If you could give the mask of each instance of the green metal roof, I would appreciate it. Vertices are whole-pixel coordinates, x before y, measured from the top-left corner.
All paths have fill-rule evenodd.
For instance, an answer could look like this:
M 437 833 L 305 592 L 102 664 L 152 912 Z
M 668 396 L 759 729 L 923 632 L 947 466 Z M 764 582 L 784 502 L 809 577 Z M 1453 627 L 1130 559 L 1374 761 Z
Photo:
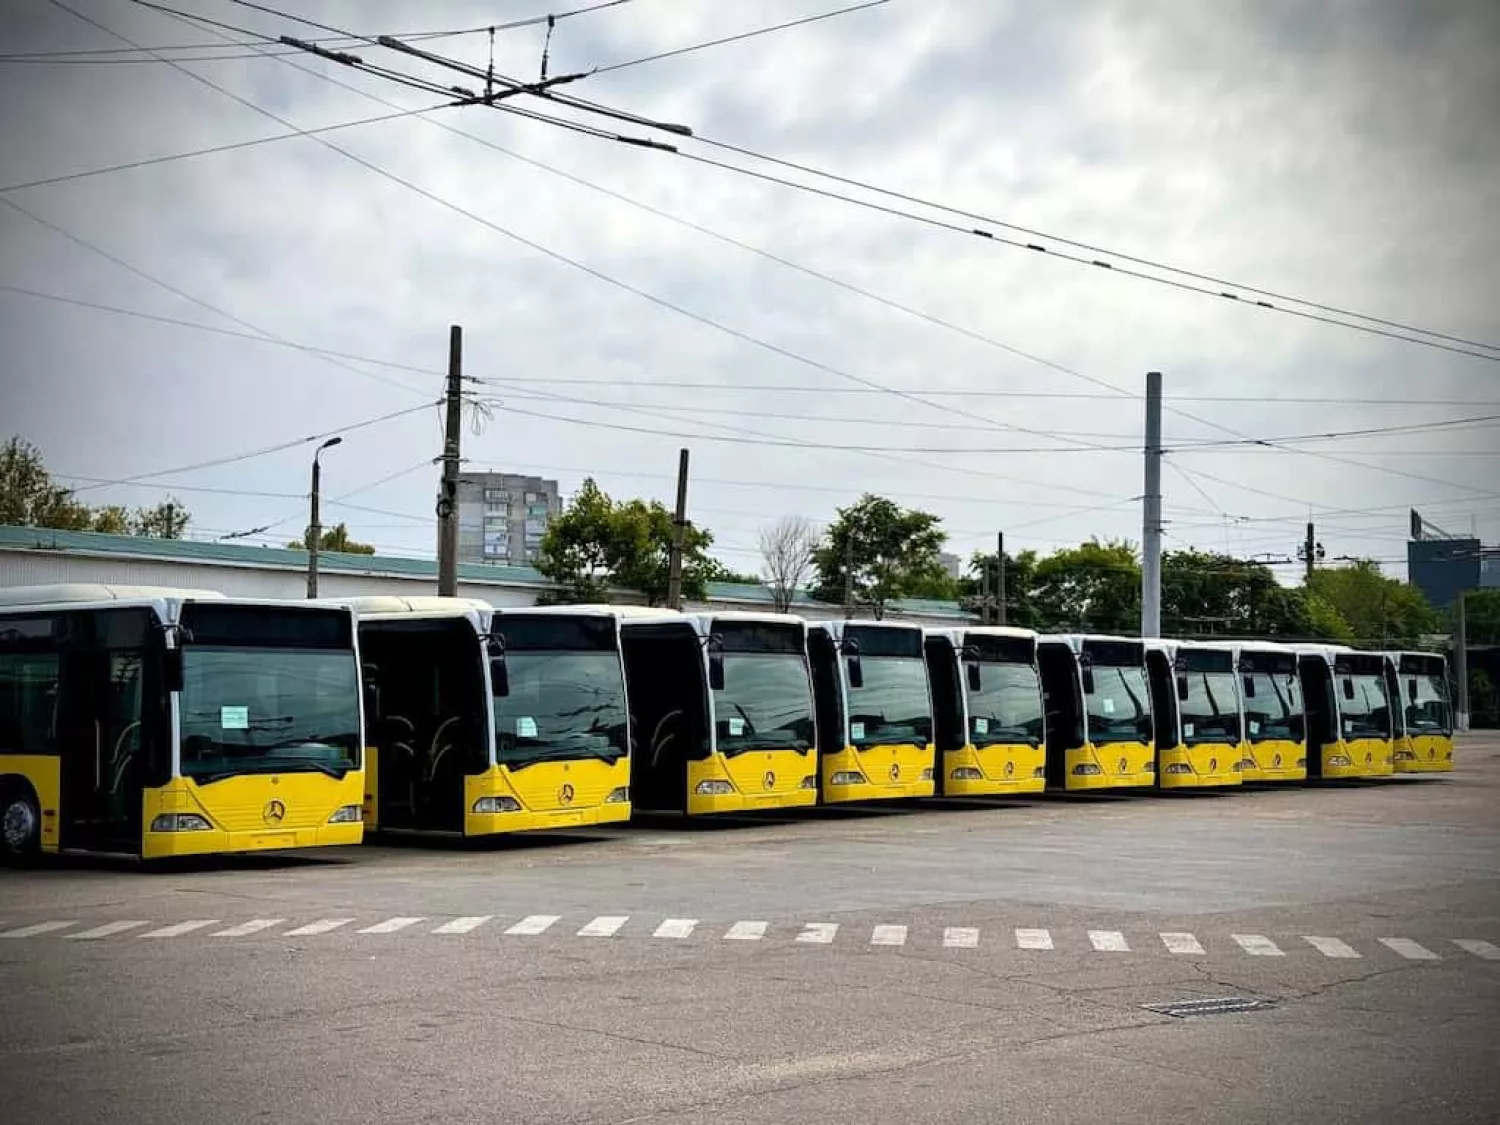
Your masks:
M 51 551 L 82 554 L 301 571 L 308 565 L 305 550 L 192 540 L 178 540 L 0 525 L 0 550 Z M 436 560 L 322 551 L 318 559 L 322 573 L 436 579 Z M 457 569 L 460 580 L 472 583 L 550 588 L 553 584 L 532 567 L 490 564 L 464 564 Z M 774 597 L 766 586 L 731 583 L 708 583 L 709 598 L 771 605 Z M 973 617 L 955 603 L 926 599 L 912 599 L 891 603 L 894 611 L 967 620 Z M 791 607 L 822 605 L 799 590 Z

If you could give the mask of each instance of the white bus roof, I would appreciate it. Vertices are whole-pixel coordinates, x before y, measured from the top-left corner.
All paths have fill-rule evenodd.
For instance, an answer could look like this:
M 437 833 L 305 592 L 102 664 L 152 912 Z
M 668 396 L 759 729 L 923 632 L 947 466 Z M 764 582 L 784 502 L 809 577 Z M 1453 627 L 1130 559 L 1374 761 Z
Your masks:
M 1003 626 L 933 626 L 923 628 L 924 636 L 946 638 L 956 646 L 961 645 L 963 638 L 973 636 L 987 636 L 1031 641 L 1034 646 L 1040 636 L 1036 631 L 1019 627 Z
M 810 623 L 810 628 L 820 628 L 836 638 L 842 639 L 845 629 L 850 627 L 875 628 L 923 632 L 923 626 L 913 622 L 866 619 L 841 620 L 827 620 Z
M 612 617 L 618 620 L 643 620 L 679 619 L 684 616 L 672 609 L 625 604 L 590 603 L 498 608 L 494 611 L 499 616 L 534 615 L 568 617 Z
M 793 627 L 806 636 L 808 624 L 803 618 L 794 615 L 771 612 L 743 611 L 726 611 L 722 612 L 701 612 L 688 615 L 700 633 L 707 636 L 715 622 L 778 625 Z
M 0 605 L 26 606 L 100 604 L 116 602 L 145 603 L 228 600 L 222 592 L 204 589 L 93 584 L 52 584 L 0 588 Z
M 1100 642 L 1144 644 L 1143 638 L 1106 634 L 1080 633 L 1044 633 L 1038 635 L 1038 643 L 1064 644 L 1077 651 L 1084 642 Z
M 1298 651 L 1298 646 L 1281 642 L 1239 639 L 1232 642 L 1232 646 L 1236 653 L 1251 652 L 1295 655 Z

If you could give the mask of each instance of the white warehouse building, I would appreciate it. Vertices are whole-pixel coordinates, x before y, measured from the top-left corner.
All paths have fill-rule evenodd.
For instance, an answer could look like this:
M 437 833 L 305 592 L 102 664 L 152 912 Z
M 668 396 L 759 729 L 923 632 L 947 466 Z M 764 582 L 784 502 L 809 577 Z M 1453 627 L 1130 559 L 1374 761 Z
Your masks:
M 0 587 L 81 583 L 218 590 L 230 596 L 299 599 L 306 595 L 306 551 L 187 540 L 173 540 L 0 525 Z M 319 596 L 331 598 L 377 595 L 420 595 L 436 593 L 435 560 L 323 552 L 319 557 Z M 480 599 L 498 607 L 531 607 L 554 585 L 531 567 L 462 563 L 458 569 L 458 596 Z M 772 610 L 771 591 L 762 586 L 711 582 L 706 602 L 685 604 L 687 610 Z M 888 607 L 887 617 L 931 625 L 956 625 L 978 620 L 953 603 L 910 599 Z M 792 612 L 813 620 L 842 618 L 842 606 L 817 602 L 799 594 Z M 613 600 L 624 602 L 641 600 L 624 592 Z

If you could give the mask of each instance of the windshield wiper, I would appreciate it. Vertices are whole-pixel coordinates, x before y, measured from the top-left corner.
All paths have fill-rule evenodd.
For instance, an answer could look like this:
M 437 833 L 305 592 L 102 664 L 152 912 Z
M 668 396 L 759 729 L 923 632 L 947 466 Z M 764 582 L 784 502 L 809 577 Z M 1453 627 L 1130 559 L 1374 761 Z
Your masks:
M 726 739 L 720 741 L 720 750 L 727 756 L 733 756 L 741 753 L 759 750 L 768 750 L 789 749 L 804 752 L 810 748 L 809 743 L 801 738 L 791 737 L 781 739 L 768 734 L 737 738 L 730 742 Z

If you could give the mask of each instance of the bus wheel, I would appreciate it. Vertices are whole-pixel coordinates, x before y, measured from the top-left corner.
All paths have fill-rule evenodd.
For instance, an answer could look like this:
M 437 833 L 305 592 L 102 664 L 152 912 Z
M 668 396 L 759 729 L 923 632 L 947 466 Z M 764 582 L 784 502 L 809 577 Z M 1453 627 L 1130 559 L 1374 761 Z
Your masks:
M 0 788 L 0 855 L 13 860 L 33 856 L 39 847 L 41 818 L 36 800 L 27 786 L 12 785 Z

